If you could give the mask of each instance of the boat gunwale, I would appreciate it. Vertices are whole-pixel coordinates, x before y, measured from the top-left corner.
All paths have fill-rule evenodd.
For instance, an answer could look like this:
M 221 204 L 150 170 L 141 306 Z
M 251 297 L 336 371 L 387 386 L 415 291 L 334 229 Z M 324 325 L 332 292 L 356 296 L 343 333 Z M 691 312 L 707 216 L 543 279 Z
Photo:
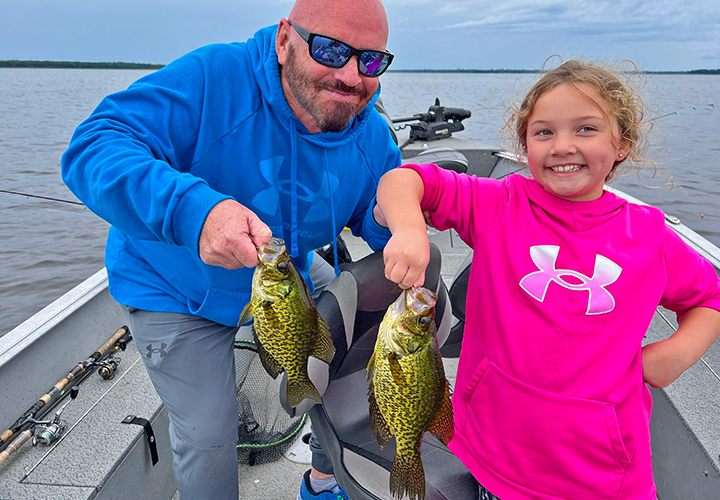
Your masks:
M 0 370 L 20 353 L 31 346 L 39 339 L 49 332 L 107 288 L 107 272 L 104 267 L 89 277 L 0 338 Z

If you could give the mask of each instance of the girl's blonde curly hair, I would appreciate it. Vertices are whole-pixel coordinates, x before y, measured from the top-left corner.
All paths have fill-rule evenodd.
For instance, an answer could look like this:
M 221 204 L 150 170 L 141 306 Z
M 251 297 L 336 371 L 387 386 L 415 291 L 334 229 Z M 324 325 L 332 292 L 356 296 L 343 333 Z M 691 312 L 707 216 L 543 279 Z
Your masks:
M 505 126 L 513 136 L 513 144 L 519 154 L 527 154 L 527 128 L 529 118 L 533 111 L 537 101 L 544 93 L 562 84 L 570 84 L 582 94 L 590 98 L 576 86 L 582 83 L 590 85 L 609 105 L 612 115 L 606 117 L 609 121 L 616 118 L 620 132 L 619 143 L 628 147 L 628 156 L 616 161 L 606 180 L 612 178 L 618 166 L 629 156 L 634 162 L 652 163 L 644 158 L 647 141 L 647 134 L 652 124 L 644 120 L 645 108 L 644 103 L 627 81 L 624 75 L 636 75 L 641 74 L 636 65 L 630 61 L 624 61 L 634 69 L 629 72 L 621 72 L 599 64 L 571 59 L 546 73 L 529 91 L 520 106 L 512 106 L 508 111 L 509 115 Z M 605 113 L 601 104 L 596 102 L 599 108 Z M 543 67 L 547 65 L 547 60 Z

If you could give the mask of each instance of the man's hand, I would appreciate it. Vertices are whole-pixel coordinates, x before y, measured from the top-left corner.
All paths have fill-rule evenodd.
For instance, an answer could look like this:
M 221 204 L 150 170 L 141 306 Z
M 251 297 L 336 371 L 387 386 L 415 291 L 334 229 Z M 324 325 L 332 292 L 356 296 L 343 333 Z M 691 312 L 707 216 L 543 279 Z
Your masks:
M 236 269 L 244 267 L 254 267 L 259 263 L 256 246 L 261 246 L 267 244 L 273 234 L 266 224 L 261 221 L 255 213 L 233 200 L 226 199 L 216 205 L 209 213 L 202 228 L 199 244 L 199 254 L 202 261 L 209 265 L 219 266 L 229 269 Z

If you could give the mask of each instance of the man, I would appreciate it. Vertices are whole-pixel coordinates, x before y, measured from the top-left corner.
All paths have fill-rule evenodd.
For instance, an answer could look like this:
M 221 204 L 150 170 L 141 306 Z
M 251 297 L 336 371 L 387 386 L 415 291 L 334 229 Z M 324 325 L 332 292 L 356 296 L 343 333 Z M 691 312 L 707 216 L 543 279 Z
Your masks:
M 377 182 L 384 172 L 400 164 L 400 154 L 389 133 L 386 122 L 372 108 L 379 94 L 379 78 L 393 59 L 386 49 L 388 30 L 386 15 L 380 0 L 297 0 L 287 20 L 259 31 L 245 43 L 215 44 L 192 52 L 116 94 L 106 97 L 90 117 L 78 127 L 62 160 L 63 180 L 90 209 L 111 223 L 105 257 L 111 295 L 127 308 L 127 320 L 152 380 L 169 413 L 175 476 L 182 499 L 238 499 L 237 418 L 233 348 L 239 314 L 250 299 L 252 268 L 258 263 L 256 245 L 264 245 L 272 235 L 283 238 L 294 262 L 312 289 L 322 272 L 319 258 L 312 260 L 312 250 L 332 242 L 346 225 L 376 249 L 383 247 L 390 233 L 375 222 L 372 213 Z M 310 498 L 345 494 L 333 483 L 331 466 L 306 474 L 301 493 Z

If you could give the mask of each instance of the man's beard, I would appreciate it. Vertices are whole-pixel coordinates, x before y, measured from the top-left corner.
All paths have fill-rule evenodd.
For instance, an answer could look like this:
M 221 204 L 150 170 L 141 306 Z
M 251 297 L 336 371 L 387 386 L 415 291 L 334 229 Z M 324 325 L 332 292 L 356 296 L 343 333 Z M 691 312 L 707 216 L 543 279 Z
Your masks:
M 302 108 L 308 112 L 315 120 L 321 131 L 326 132 L 337 132 L 343 130 L 353 118 L 361 112 L 367 105 L 372 97 L 362 86 L 350 87 L 339 81 L 332 84 L 320 82 L 315 80 L 301 70 L 298 66 L 294 49 L 291 45 L 288 52 L 286 61 L 282 69 L 284 75 L 293 94 Z M 347 93 L 357 94 L 361 100 L 355 105 L 345 102 L 335 102 L 331 101 L 321 102 L 319 98 L 322 90 L 327 88 Z M 348 64 L 353 64 L 352 60 Z

